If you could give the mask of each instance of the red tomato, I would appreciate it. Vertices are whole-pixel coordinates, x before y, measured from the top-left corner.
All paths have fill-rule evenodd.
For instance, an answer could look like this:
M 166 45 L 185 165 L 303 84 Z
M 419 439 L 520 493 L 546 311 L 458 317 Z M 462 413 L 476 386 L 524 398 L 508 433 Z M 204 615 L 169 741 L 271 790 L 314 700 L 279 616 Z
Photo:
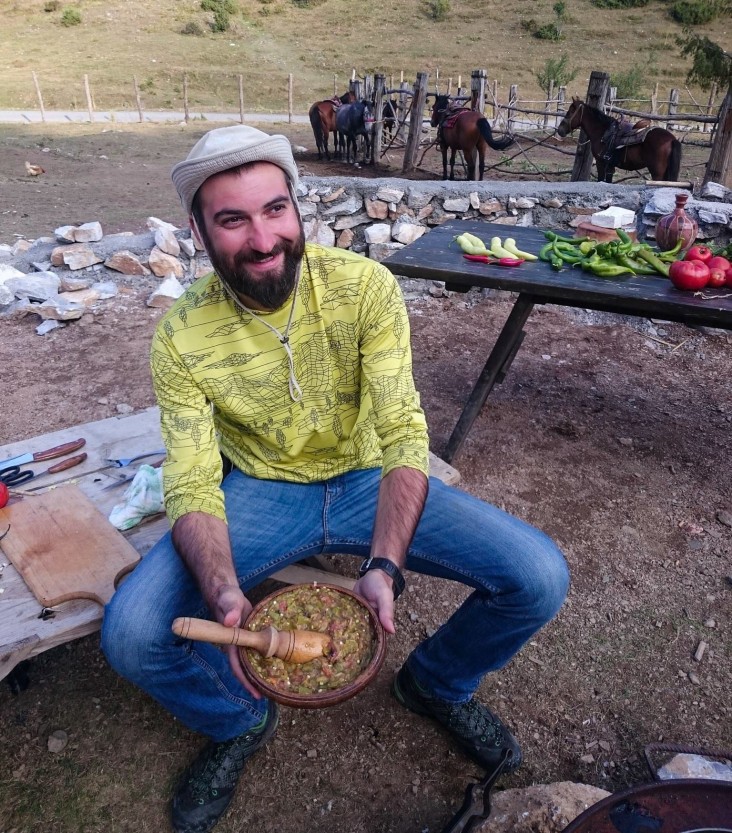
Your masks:
M 717 288 L 725 286 L 727 281 L 727 277 L 726 273 L 719 269 L 709 269 L 709 277 L 707 286 Z
M 713 252 L 709 247 L 702 245 L 696 245 L 689 249 L 685 256 L 685 260 L 690 261 L 700 261 L 706 264 L 713 256 Z
M 4 507 L 8 503 L 9 497 L 9 492 L 8 488 L 6 484 L 0 481 L 0 508 Z
M 711 269 L 716 269 L 720 270 L 726 274 L 732 269 L 732 263 L 725 257 L 717 255 L 711 258 L 707 263 L 707 266 Z
M 700 261 L 692 260 L 681 260 L 671 263 L 669 271 L 669 276 L 674 286 L 679 289 L 695 291 L 704 288 L 707 284 L 709 280 L 709 269 L 706 264 Z

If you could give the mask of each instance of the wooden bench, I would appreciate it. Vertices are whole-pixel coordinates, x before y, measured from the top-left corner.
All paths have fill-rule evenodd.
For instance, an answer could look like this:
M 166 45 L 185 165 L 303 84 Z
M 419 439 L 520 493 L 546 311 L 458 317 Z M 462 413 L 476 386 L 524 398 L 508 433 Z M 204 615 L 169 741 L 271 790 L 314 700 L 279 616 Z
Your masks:
M 121 498 L 126 487 L 106 488 L 117 481 L 116 469 L 109 466 L 107 459 L 130 457 L 162 448 L 158 409 L 154 407 L 135 414 L 104 419 L 0 447 L 0 462 L 25 452 L 47 449 L 82 437 L 86 438 L 87 459 L 79 466 L 29 483 L 25 488 L 42 487 L 44 491 L 60 484 L 74 483 L 106 517 Z M 68 601 L 52 609 L 44 609 L 4 552 L 0 574 L 0 680 L 8 675 L 18 663 L 49 649 L 97 631 L 101 625 L 103 610 L 99 604 L 86 599 Z M 328 560 L 320 558 L 314 567 L 312 558 L 307 564 L 289 565 L 271 577 L 285 583 L 328 582 L 352 588 L 353 580 L 328 569 Z M 169 527 L 166 515 L 160 513 L 145 520 L 123 534 L 141 556 L 145 555 Z M 459 483 L 459 472 L 431 454 L 431 473 L 450 484 Z M 35 470 L 41 471 L 57 460 L 41 466 L 36 464 Z

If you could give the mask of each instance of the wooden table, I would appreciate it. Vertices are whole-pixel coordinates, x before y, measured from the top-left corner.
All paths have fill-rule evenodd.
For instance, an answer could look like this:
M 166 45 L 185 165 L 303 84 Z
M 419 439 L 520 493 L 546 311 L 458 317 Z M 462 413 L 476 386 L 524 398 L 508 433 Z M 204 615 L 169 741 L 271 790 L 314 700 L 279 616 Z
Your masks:
M 519 294 L 450 437 L 442 457 L 448 464 L 453 461 L 494 385 L 503 379 L 524 338 L 524 326 L 534 306 L 546 303 L 719 328 L 732 329 L 732 297 L 705 299 L 696 294 L 677 290 L 663 277 L 634 276 L 612 279 L 602 278 L 568 267 L 556 272 L 546 261 L 526 262 L 516 269 L 466 261 L 453 238 L 466 231 L 478 236 L 488 244 L 493 236 L 514 238 L 519 249 L 535 253 L 547 242 L 542 229 L 473 221 L 449 221 L 389 256 L 384 263 L 394 274 L 411 278 L 444 281 L 449 290 L 466 291 L 473 287 L 487 287 Z M 717 292 L 708 295 L 732 295 L 732 291 Z
M 29 482 L 27 488 L 41 487 L 45 490 L 61 484 L 74 483 L 106 517 L 121 499 L 127 484 L 106 488 L 118 481 L 119 470 L 109 466 L 106 458 L 130 457 L 162 448 L 158 409 L 154 407 L 131 415 L 104 419 L 0 447 L 0 462 L 28 451 L 40 451 L 83 437 L 87 440 L 83 449 L 88 455 L 84 463 L 67 471 Z M 56 646 L 97 631 L 101 625 L 103 611 L 100 605 L 86 599 L 68 601 L 51 610 L 43 608 L 6 555 L 2 553 L 0 575 L 0 680 L 8 675 L 18 663 Z M 355 581 L 330 569 L 328 559 L 311 559 L 305 564 L 292 564 L 275 573 L 271 578 L 287 583 L 325 582 L 351 588 Z M 150 517 L 123 534 L 143 557 L 170 526 L 163 513 Z M 431 473 L 450 484 L 459 482 L 460 474 L 435 456 L 430 454 Z M 58 460 L 52 460 L 44 464 L 25 464 L 39 473 Z

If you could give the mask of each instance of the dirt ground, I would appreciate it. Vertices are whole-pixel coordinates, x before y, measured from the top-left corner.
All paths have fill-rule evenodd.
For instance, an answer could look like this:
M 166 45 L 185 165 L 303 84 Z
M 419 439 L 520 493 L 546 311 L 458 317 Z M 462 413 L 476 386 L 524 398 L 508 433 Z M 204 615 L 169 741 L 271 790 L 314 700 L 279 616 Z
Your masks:
M 650 780 L 642 751 L 653 742 L 732 750 L 732 470 L 730 466 L 732 334 L 573 311 L 549 306 L 535 309 L 526 328 L 526 339 L 506 379 L 491 395 L 456 461 L 464 489 L 525 519 L 554 537 L 567 556 L 572 575 L 570 596 L 560 614 L 502 671 L 484 680 L 479 693 L 513 728 L 524 748 L 525 765 L 501 782 L 504 788 L 572 779 L 613 791 Z M 409 574 L 384 670 L 360 696 L 329 710 L 306 712 L 284 709 L 280 732 L 252 764 L 219 831 L 259 830 L 283 833 L 439 833 L 461 803 L 465 786 L 480 773 L 434 726 L 400 708 L 388 693 L 391 677 L 414 644 L 439 625 L 467 594 L 461 587 Z M 29 663 L 29 687 L 19 693 L 0 685 L 0 831 L 59 833 L 85 831 L 158 831 L 166 828 L 173 780 L 203 742 L 108 668 L 93 636 L 48 651 Z M 60 225 L 100 220 L 105 232 L 141 230 L 150 214 L 183 225 L 168 173 L 206 127 L 95 130 L 0 126 L 0 242 L 49 234 Z M 4 369 L 3 443 L 113 415 L 122 402 L 138 410 L 154 404 L 146 354 L 159 313 L 144 306 L 149 286 L 130 283 L 97 313 L 42 337 L 35 334 L 38 319 L 0 320 L 0 364 Z M 414 283 L 406 287 L 412 325 L 415 373 L 430 427 L 432 448 L 439 456 L 511 304 L 502 292 L 433 297 Z M 352 173 L 344 165 L 320 166 L 309 151 L 298 159 L 308 173 Z M 70 739 L 63 752 L 48 752 L 47 737 L 60 728 Z M 307 130 L 286 130 L 296 144 L 313 147 Z M 47 173 L 34 179 L 25 174 L 24 161 L 43 165 Z M 708 645 L 700 662 L 693 659 L 700 640 Z

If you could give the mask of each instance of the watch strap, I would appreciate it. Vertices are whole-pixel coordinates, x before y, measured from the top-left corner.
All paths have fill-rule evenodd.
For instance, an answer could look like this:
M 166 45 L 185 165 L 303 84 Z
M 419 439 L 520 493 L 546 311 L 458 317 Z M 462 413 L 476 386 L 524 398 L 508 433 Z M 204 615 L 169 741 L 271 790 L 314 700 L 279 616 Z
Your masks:
M 392 578 L 393 584 L 393 591 L 395 601 L 401 595 L 405 588 L 405 579 L 399 567 L 392 560 L 382 557 L 368 557 L 362 564 L 359 570 L 359 575 L 362 577 L 369 571 L 373 569 L 379 569 L 383 571 Z

